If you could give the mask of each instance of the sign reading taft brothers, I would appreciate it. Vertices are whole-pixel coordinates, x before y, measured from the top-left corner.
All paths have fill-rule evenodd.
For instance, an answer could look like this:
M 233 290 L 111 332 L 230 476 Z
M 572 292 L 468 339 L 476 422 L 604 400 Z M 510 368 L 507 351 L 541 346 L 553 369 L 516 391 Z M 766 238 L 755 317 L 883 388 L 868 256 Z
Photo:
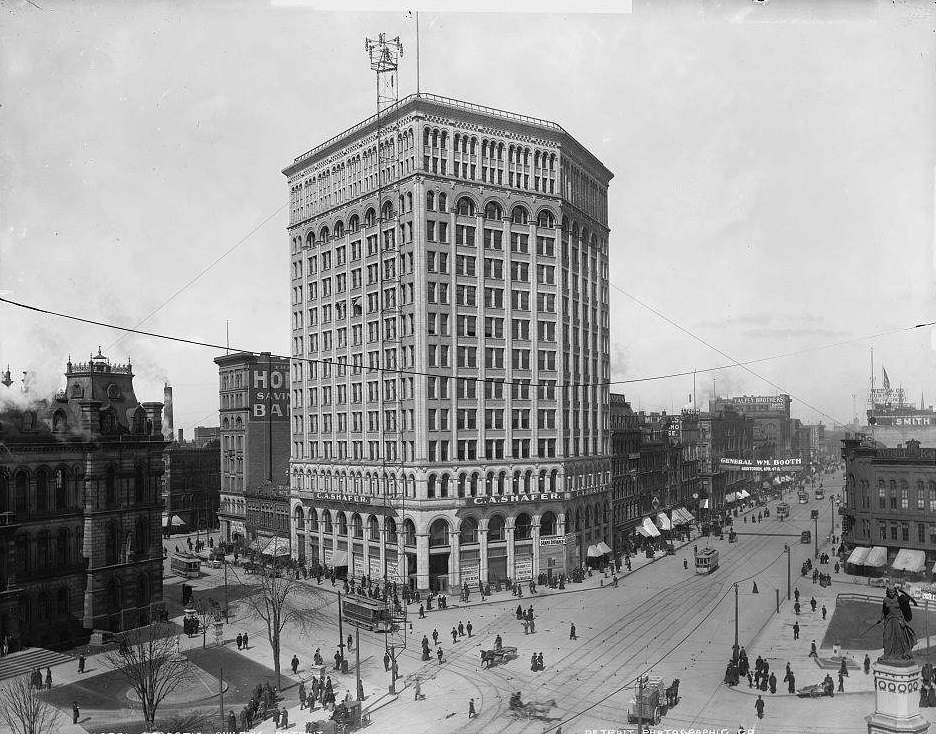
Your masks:
M 289 414 L 288 365 L 267 365 L 260 362 L 251 365 L 249 376 L 249 405 L 251 421 L 288 421 Z

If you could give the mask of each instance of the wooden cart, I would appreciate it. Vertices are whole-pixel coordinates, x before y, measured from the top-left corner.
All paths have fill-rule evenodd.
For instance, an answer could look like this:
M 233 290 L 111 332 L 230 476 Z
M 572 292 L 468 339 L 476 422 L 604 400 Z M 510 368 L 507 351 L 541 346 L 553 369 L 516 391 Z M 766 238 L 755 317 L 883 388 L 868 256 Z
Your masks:
M 518 658 L 518 648 L 514 646 L 502 646 L 500 649 L 482 650 L 481 657 L 482 667 L 490 668 L 497 664 Z
M 660 723 L 665 707 L 665 694 L 666 690 L 662 678 L 646 676 L 640 679 L 635 684 L 635 696 L 630 702 L 628 708 L 628 723 L 635 723 L 640 719 L 648 724 L 656 725 Z

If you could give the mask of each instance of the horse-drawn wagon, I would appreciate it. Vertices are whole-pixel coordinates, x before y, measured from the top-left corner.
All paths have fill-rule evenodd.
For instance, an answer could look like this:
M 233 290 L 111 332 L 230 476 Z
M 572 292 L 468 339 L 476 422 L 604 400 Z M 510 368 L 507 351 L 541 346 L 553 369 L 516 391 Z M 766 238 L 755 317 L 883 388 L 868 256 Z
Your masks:
M 481 650 L 481 659 L 482 667 L 486 668 L 490 668 L 497 664 L 511 660 L 516 659 L 518 655 L 517 647 L 513 646 L 503 646 L 490 650 Z

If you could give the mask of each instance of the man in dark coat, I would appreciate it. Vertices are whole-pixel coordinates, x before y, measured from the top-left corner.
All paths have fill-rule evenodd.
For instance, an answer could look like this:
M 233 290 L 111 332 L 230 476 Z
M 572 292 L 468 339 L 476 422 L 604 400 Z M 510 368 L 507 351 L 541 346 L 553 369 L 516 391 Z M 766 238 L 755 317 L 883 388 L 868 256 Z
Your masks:
M 788 693 L 793 694 L 796 692 L 795 685 L 795 678 L 794 674 L 791 669 L 786 675 L 784 679 L 788 684 Z
M 771 694 L 775 694 L 777 687 L 777 680 L 775 675 L 772 671 L 769 677 L 769 689 Z
M 765 704 L 761 696 L 759 695 L 755 703 L 755 708 L 758 719 L 763 719 Z
M 813 596 L 810 601 L 810 604 L 812 612 L 815 612 L 817 607 L 817 602 Z
M 799 635 L 800 629 L 798 622 L 794 622 L 793 626 L 794 640 L 798 640 L 799 639 Z

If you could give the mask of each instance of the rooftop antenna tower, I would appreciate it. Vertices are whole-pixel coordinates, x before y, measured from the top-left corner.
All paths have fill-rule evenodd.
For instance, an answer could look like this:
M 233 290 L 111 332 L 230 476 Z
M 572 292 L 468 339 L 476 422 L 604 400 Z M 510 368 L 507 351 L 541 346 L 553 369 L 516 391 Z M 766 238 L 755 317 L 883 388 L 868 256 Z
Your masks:
M 402 537 L 406 532 L 405 502 L 408 486 L 404 470 L 407 445 L 403 438 L 404 412 L 398 398 L 402 397 L 402 393 L 381 393 L 374 408 L 379 408 L 384 420 L 380 457 L 384 507 L 395 511 L 396 518 L 390 515 L 385 516 L 383 530 L 386 546 L 395 548 L 395 561 L 386 560 L 381 571 L 383 575 L 386 609 L 389 625 L 385 638 L 386 651 L 392 661 L 390 691 L 395 691 L 395 676 L 400 655 L 407 645 L 408 622 L 405 602 L 397 604 L 397 600 L 408 580 L 409 560 Z M 365 49 L 376 78 L 376 136 L 373 144 L 376 167 L 377 228 L 378 246 L 382 255 L 395 254 L 402 242 L 397 242 L 403 200 L 398 181 L 401 173 L 398 164 L 402 157 L 402 141 L 390 113 L 399 101 L 398 66 L 404 51 L 399 36 L 389 40 L 383 32 L 375 39 L 365 39 Z M 381 312 L 384 322 L 391 321 L 395 327 L 392 331 L 382 330 L 384 355 L 392 351 L 398 355 L 398 362 L 405 365 L 404 326 L 405 322 L 398 300 L 383 303 Z M 403 268 L 402 263 L 398 269 L 380 268 L 378 273 L 380 292 L 398 289 Z M 381 376 L 397 383 L 395 371 L 381 371 Z M 408 340 L 412 344 L 414 335 L 410 334 Z M 400 206 L 395 206 L 399 196 Z

